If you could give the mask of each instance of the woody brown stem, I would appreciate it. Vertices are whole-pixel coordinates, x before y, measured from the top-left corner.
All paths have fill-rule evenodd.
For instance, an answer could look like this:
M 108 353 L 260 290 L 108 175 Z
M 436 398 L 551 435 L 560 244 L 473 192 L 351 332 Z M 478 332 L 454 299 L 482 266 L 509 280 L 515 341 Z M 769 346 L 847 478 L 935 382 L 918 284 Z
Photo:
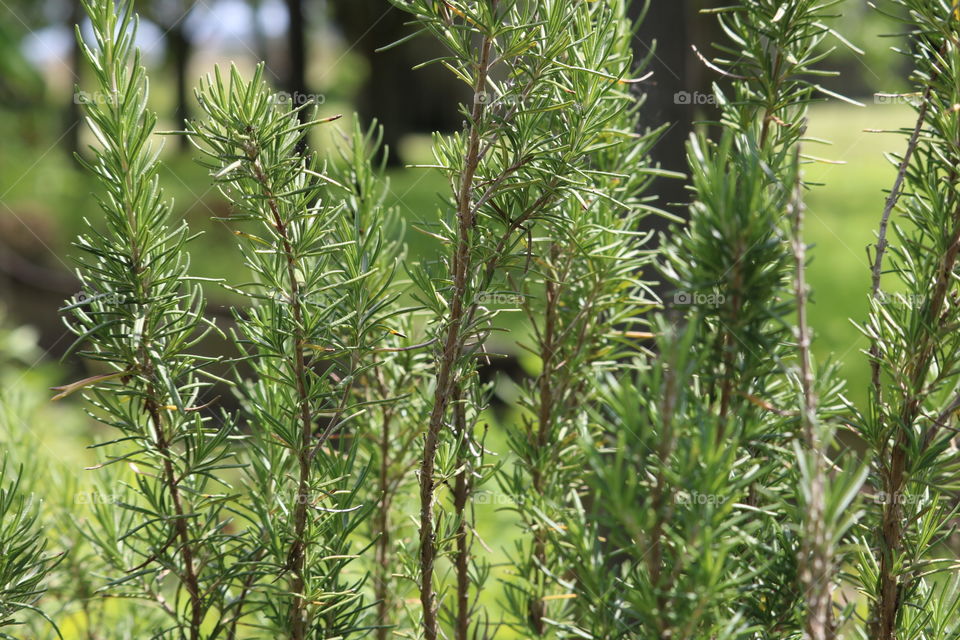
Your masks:
M 464 452 L 468 452 L 470 447 L 462 391 L 459 387 L 454 390 L 453 407 L 456 432 L 459 441 L 458 448 L 457 464 L 459 471 L 455 480 L 454 493 L 454 512 L 458 523 L 456 535 L 456 549 L 454 559 L 456 578 L 456 623 L 454 636 L 456 640 L 469 640 L 470 610 L 469 597 L 470 579 L 469 575 L 470 543 L 468 536 L 468 501 L 472 490 L 471 473 L 471 466 Z
M 876 298 L 880 291 L 883 259 L 888 244 L 886 239 L 889 217 L 899 198 L 910 160 L 917 146 L 931 96 L 932 87 L 928 86 L 924 94 L 923 100 L 918 111 L 917 121 L 908 143 L 907 148 L 899 165 L 897 175 L 891 191 L 886 200 L 880 223 L 873 264 L 871 270 L 871 298 Z M 881 396 L 880 373 L 880 360 L 879 347 L 876 340 L 871 340 L 869 351 L 871 366 L 871 383 L 878 403 Z
M 203 603 L 200 592 L 199 581 L 195 570 L 193 552 L 193 542 L 190 537 L 176 475 L 171 458 L 172 452 L 164 428 L 159 406 L 153 399 L 153 389 L 148 390 L 149 398 L 146 402 L 146 408 L 152 422 L 157 449 L 163 459 L 163 479 L 173 504 L 175 517 L 173 525 L 180 542 L 179 550 L 184 564 L 183 584 L 188 593 L 190 604 L 190 640 L 199 640 L 203 614 Z
M 423 629 L 426 640 L 437 640 L 438 634 L 436 605 L 433 587 L 433 571 L 437 551 L 434 538 L 433 516 L 435 459 L 441 430 L 451 398 L 464 345 L 461 329 L 464 319 L 467 281 L 473 267 L 470 257 L 471 237 L 474 220 L 472 201 L 475 175 L 478 167 L 481 138 L 480 127 L 486 101 L 480 98 L 486 85 L 493 42 L 491 37 L 484 35 L 474 88 L 474 102 L 467 148 L 457 196 L 457 241 L 452 262 L 453 287 L 430 417 L 426 434 L 419 478 L 420 490 L 420 597 L 423 614 Z
M 801 580 L 807 608 L 805 626 L 807 640 L 833 640 L 835 634 L 832 622 L 831 574 L 833 561 L 827 538 L 825 518 L 825 472 L 820 437 L 816 422 L 817 399 L 811 362 L 811 338 L 807 316 L 808 290 L 805 271 L 806 249 L 803 236 L 804 222 L 804 207 L 799 169 L 799 149 L 794 159 L 798 173 L 790 203 L 793 221 L 793 248 L 795 263 L 794 295 L 797 309 L 797 346 L 799 358 L 802 403 L 800 418 L 804 449 L 811 459 L 810 472 L 809 502 L 806 510 L 800 556 Z
M 909 369 L 909 392 L 899 416 L 899 425 L 891 454 L 890 462 L 884 471 L 885 502 L 881 520 L 881 553 L 878 592 L 879 597 L 875 607 L 874 636 L 879 640 L 894 640 L 896 636 L 896 623 L 902 603 L 900 595 L 906 585 L 902 576 L 894 571 L 897 559 L 903 548 L 903 500 L 907 478 L 909 434 L 920 414 L 926 379 L 934 360 L 937 344 L 936 331 L 941 325 L 940 320 L 960 251 L 960 204 L 952 215 L 953 228 L 948 239 L 946 251 L 941 259 L 930 296 L 925 306 L 926 313 L 922 326 L 934 328 L 923 332 L 908 362 L 914 363 Z

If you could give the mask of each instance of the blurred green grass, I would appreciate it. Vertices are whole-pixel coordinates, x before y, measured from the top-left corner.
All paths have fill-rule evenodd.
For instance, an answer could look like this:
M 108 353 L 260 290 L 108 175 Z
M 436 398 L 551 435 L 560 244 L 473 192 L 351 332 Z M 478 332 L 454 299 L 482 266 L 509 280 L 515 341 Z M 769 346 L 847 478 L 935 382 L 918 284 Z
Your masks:
M 848 397 L 861 407 L 866 399 L 870 368 L 865 355 L 866 341 L 852 322 L 863 322 L 867 315 L 870 284 L 870 269 L 866 247 L 874 242 L 886 195 L 895 177 L 895 168 L 883 157 L 887 152 L 902 153 L 907 143 L 903 136 L 892 132 L 913 125 L 913 110 L 906 104 L 870 104 L 865 107 L 834 103 L 817 105 L 810 113 L 808 136 L 831 141 L 831 146 L 806 144 L 804 153 L 844 164 L 811 163 L 804 169 L 807 182 L 824 184 L 811 188 L 807 200 L 806 238 L 813 245 L 808 273 L 812 294 L 809 315 L 815 334 L 814 353 L 821 362 L 829 358 L 839 361 L 843 376 L 848 382 Z M 885 133 L 868 132 L 864 129 L 881 130 Z

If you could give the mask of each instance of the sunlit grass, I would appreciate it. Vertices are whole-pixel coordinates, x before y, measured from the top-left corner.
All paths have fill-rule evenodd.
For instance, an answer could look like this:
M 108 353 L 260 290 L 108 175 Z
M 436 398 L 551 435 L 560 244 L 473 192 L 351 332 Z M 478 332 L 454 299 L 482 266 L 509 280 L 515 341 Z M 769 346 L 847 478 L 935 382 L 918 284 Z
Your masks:
M 806 166 L 805 177 L 810 182 L 825 184 L 811 188 L 808 198 L 807 240 L 814 245 L 808 275 L 813 292 L 809 315 L 815 334 L 814 352 L 822 360 L 830 356 L 842 363 L 842 372 L 847 381 L 850 398 L 862 405 L 869 380 L 869 364 L 861 352 L 868 344 L 851 321 L 863 322 L 867 315 L 870 284 L 870 271 L 866 247 L 874 242 L 885 199 L 885 190 L 889 190 L 895 177 L 895 169 L 883 156 L 890 152 L 902 153 L 906 145 L 905 137 L 896 134 L 867 132 L 866 128 L 890 131 L 913 125 L 912 111 L 906 104 L 870 104 L 863 108 L 836 103 L 818 106 L 811 111 L 808 135 L 831 141 L 833 146 L 807 144 L 803 152 L 845 164 L 812 163 Z

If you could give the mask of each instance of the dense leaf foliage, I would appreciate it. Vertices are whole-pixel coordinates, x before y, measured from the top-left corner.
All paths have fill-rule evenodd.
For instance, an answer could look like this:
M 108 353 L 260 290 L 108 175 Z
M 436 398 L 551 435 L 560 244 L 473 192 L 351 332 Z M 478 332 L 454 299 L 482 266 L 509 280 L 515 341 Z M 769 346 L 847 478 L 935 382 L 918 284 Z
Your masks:
M 219 219 L 237 238 L 235 277 L 215 282 L 191 277 L 187 225 L 174 219 L 160 183 L 162 167 L 131 1 L 83 0 L 93 35 L 77 33 L 96 91 L 78 94 L 95 143 L 83 164 L 97 178 L 100 210 L 77 241 L 81 289 L 62 309 L 90 375 L 56 389 L 58 398 L 83 395 L 88 414 L 113 434 L 96 444 L 95 491 L 64 481 L 76 499 L 37 503 L 34 475 L 0 470 L 0 633 L 82 627 L 89 638 L 358 638 L 807 639 L 944 640 L 960 637 L 954 534 L 959 463 L 953 440 L 958 409 L 957 260 L 960 255 L 960 12 L 946 0 L 888 0 L 908 29 L 916 119 L 883 212 L 872 262 L 871 313 L 863 324 L 873 376 L 867 405 L 851 405 L 836 367 L 812 358 L 804 232 L 809 103 L 836 96 L 819 85 L 831 40 L 847 45 L 829 26 L 838 0 L 743 0 L 713 11 L 725 37 L 715 57 L 697 56 L 720 77 L 710 97 L 714 115 L 688 141 L 689 216 L 660 238 L 645 230 L 656 215 L 655 180 L 683 178 L 660 170 L 648 157 L 669 123 L 651 123 L 645 108 L 648 59 L 636 59 L 628 0 L 391 0 L 411 17 L 412 36 L 434 38 L 447 52 L 436 61 L 469 87 L 462 131 L 434 135 L 432 165 L 450 187 L 416 226 L 437 241 L 437 255 L 414 261 L 405 253 L 405 223 L 389 201 L 379 125 L 318 120 L 312 104 L 293 106 L 265 80 L 264 68 L 215 70 L 197 88 L 198 115 L 184 129 L 229 211 Z M 490 376 L 509 327 L 528 370 L 516 379 Z M 510 548 L 493 550 L 481 532 L 493 517 L 514 527 Z M 221 286 L 232 302 L 229 319 L 212 320 L 203 292 Z M 27 459 L 29 447 L 12 435 L 7 411 L 0 415 L 6 457 Z

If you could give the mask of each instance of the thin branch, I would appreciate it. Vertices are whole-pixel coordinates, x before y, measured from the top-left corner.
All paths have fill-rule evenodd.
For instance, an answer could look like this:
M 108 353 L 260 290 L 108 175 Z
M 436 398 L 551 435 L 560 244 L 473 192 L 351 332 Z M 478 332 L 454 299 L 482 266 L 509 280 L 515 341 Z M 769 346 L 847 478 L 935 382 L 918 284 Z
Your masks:
M 888 244 L 886 239 L 889 217 L 899 198 L 910 160 L 917 146 L 932 93 L 932 86 L 928 86 L 925 92 L 918 113 L 917 121 L 900 164 L 894 184 L 886 200 L 881 217 L 872 269 L 871 300 L 878 296 L 880 289 L 883 257 Z M 874 338 L 868 351 L 871 362 L 871 383 L 875 391 L 877 403 L 881 398 L 879 346 Z
M 463 349 L 463 338 L 461 334 L 468 277 L 471 271 L 470 258 L 471 238 L 473 223 L 472 199 L 475 174 L 479 163 L 480 141 L 480 123 L 484 115 L 485 101 L 478 98 L 485 89 L 493 41 L 489 35 L 485 35 L 481 44 L 481 51 L 474 88 L 474 101 L 470 134 L 464 161 L 464 168 L 457 195 L 458 239 L 452 262 L 453 287 L 445 339 L 437 376 L 433 404 L 426 435 L 419 479 L 420 487 L 420 597 L 423 614 L 423 628 L 426 640 L 438 640 L 437 614 L 433 585 L 434 564 L 437 551 L 434 536 L 433 516 L 435 459 L 440 433 L 457 376 L 456 371 Z
M 795 262 L 794 292 L 797 311 L 797 347 L 799 355 L 802 407 L 800 413 L 805 452 L 809 454 L 812 466 L 809 470 L 809 498 L 806 508 L 800 557 L 801 577 L 806 603 L 805 629 L 808 640 L 833 640 L 835 633 L 831 618 L 831 585 L 832 561 L 825 518 L 825 486 L 826 480 L 817 421 L 817 402 L 810 354 L 811 338 L 807 316 L 809 294 L 806 279 L 806 248 L 803 235 L 805 206 L 802 197 L 802 186 L 799 170 L 799 147 L 795 161 L 797 176 L 790 204 L 793 215 L 793 247 Z

